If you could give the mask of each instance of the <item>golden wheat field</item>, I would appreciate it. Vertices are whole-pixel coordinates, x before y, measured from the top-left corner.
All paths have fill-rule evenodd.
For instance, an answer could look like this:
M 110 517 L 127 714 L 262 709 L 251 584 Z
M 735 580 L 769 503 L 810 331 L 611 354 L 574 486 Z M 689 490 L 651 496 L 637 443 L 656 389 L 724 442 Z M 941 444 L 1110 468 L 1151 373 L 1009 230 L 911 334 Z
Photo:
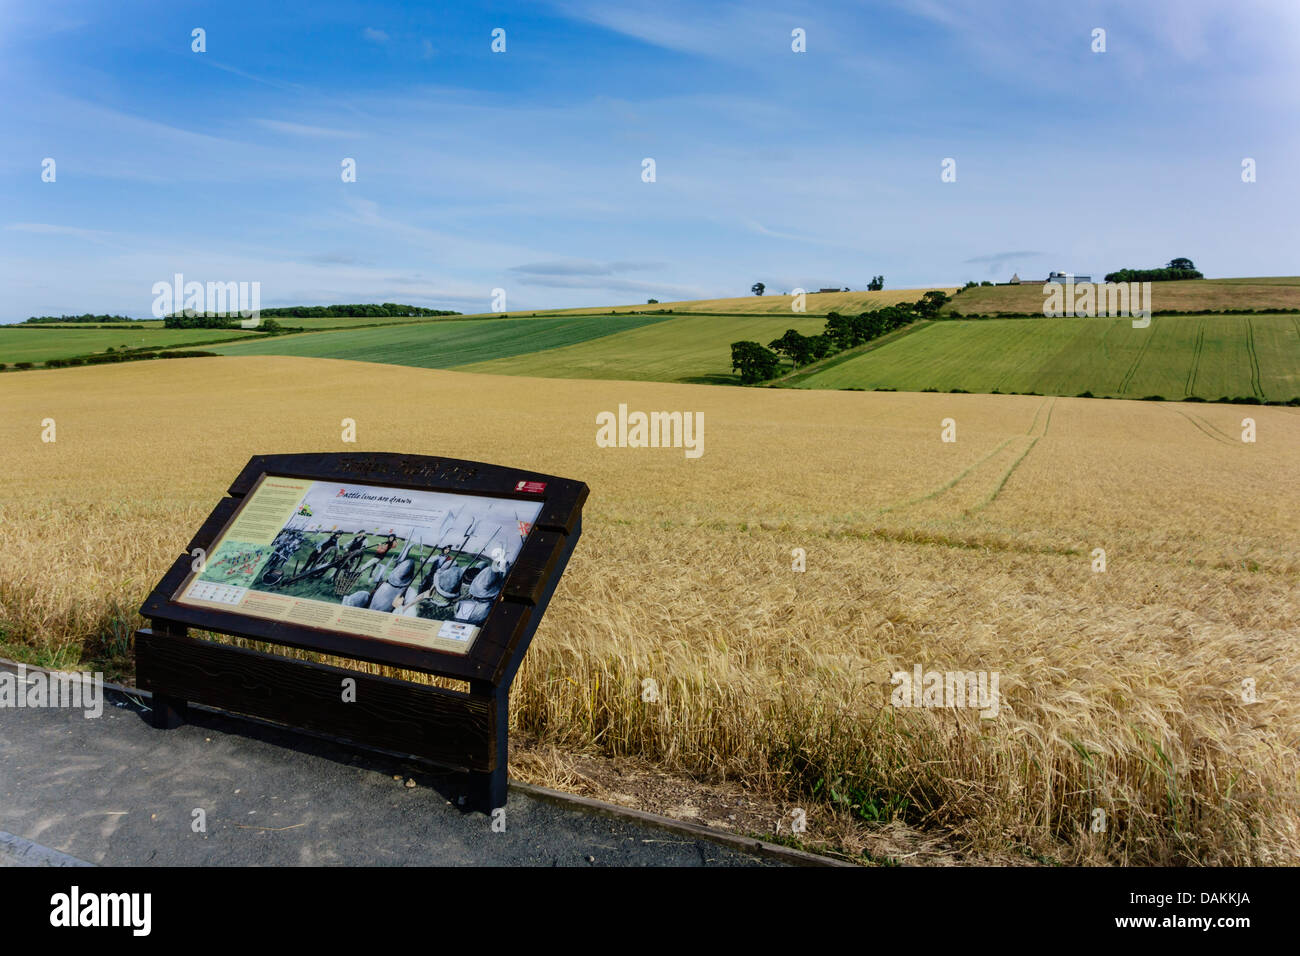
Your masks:
M 1294 506 L 1300 454 L 1300 414 L 1296 409 L 1012 396 L 759 390 L 645 383 L 516 379 L 305 358 L 252 357 L 178 360 L 1 375 L 0 654 L 63 664 L 125 661 L 137 606 L 253 453 L 380 450 L 484 460 L 585 480 L 591 488 L 581 541 L 514 686 L 511 729 L 568 751 L 637 758 L 706 781 L 730 781 L 807 806 L 810 832 L 837 813 L 933 829 L 972 849 L 1009 848 L 1039 859 L 1090 863 L 1300 863 L 1300 656 L 1300 511 Z M 705 454 L 692 461 L 679 449 L 597 449 L 595 416 L 623 402 L 631 409 L 702 411 Z M 925 669 L 998 672 L 1002 705 L 991 720 L 968 709 L 892 707 L 892 674 Z M 341 419 L 356 420 L 357 445 L 341 444 Z M 658 703 L 641 701 L 644 678 L 662 688 Z M 1254 418 L 1258 440 L 1241 442 L 1242 418 Z M 40 440 L 45 418 L 55 419 L 56 442 Z M 957 441 L 941 442 L 941 421 L 951 418 Z M 792 570 L 793 549 L 806 551 L 806 572 Z M 1106 571 L 1092 570 L 1096 548 L 1105 549 Z
M 669 301 L 650 304 L 635 304 L 596 308 L 573 308 L 511 313 L 517 315 L 610 314 L 670 310 L 677 313 L 722 313 L 792 315 L 792 296 L 772 290 L 765 295 L 693 300 Z M 903 303 L 913 303 L 933 288 L 951 294 L 957 290 L 952 286 L 931 286 L 911 289 L 864 290 L 822 293 L 810 291 L 805 294 L 804 311 L 813 315 L 836 311 L 847 314 Z M 499 317 L 493 313 L 481 313 L 483 317 Z
M 1300 308 L 1300 283 L 1295 276 L 1165 281 L 1152 283 L 1150 305 L 1155 310 L 1173 310 L 1187 312 L 1213 311 L 1228 309 L 1254 309 L 1259 310 Z M 1041 315 L 1045 302 L 1044 280 L 1027 280 L 1023 284 L 973 287 L 962 291 L 949 305 L 947 311 L 957 310 L 965 314 L 1005 312 Z M 1098 276 L 1093 279 L 1100 284 L 1102 277 Z

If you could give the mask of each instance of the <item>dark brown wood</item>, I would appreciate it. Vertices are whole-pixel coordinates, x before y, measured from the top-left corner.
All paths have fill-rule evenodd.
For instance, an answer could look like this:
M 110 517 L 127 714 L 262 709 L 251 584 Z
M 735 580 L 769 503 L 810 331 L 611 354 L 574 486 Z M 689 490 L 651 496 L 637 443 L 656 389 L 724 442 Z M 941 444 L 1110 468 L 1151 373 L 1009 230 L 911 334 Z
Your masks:
M 513 629 L 505 646 L 505 652 L 496 659 L 491 679 L 500 686 L 510 687 L 540 621 L 542 613 L 548 605 L 559 583 L 561 575 L 576 545 L 581 529 L 581 518 L 575 524 L 572 533 L 561 540 L 559 553 L 554 570 L 538 597 L 536 603 L 522 619 L 519 625 Z
M 154 693 L 154 726 L 171 727 L 184 721 L 189 700 L 296 726 L 469 771 L 463 806 L 489 811 L 505 804 L 507 781 L 509 687 L 581 533 L 581 511 L 589 490 L 582 482 L 488 464 L 381 452 L 255 456 L 246 466 L 140 609 L 153 627 L 136 633 L 137 682 Z M 503 585 L 501 595 L 465 655 L 177 603 L 173 600 L 193 571 L 193 549 L 212 550 L 248 494 L 267 475 L 540 501 L 542 509 Z M 190 628 L 469 681 L 469 694 L 188 638 Z M 356 680 L 357 702 L 343 702 L 342 680 Z
M 377 483 L 400 488 L 430 489 L 545 502 L 536 522 L 538 527 L 567 534 L 572 530 L 588 492 L 587 485 L 578 481 L 494 465 L 447 458 L 379 452 L 356 452 L 255 456 L 231 485 L 228 494 L 240 498 L 250 492 L 264 473 L 290 477 Z M 536 494 L 515 490 L 522 481 L 545 485 L 544 493 Z
M 140 610 L 156 627 L 168 621 L 193 628 L 223 633 L 464 680 L 493 677 L 507 670 L 503 655 L 529 640 L 546 606 L 540 599 L 546 576 L 561 574 L 580 531 L 580 514 L 589 490 L 582 482 L 481 463 L 383 453 L 255 456 L 230 487 L 231 498 L 222 499 Z M 543 510 L 502 587 L 502 598 L 466 655 L 423 648 L 175 603 L 172 599 L 192 571 L 194 547 L 210 551 L 246 495 L 265 474 L 321 480 L 359 481 L 391 486 L 543 501 Z M 541 495 L 515 491 L 522 481 L 545 486 Z M 510 602 L 531 606 L 526 614 L 501 615 Z
M 150 724 L 157 729 L 175 729 L 188 721 L 188 702 L 170 695 L 158 693 L 154 695 L 151 702 L 150 715 Z
M 207 552 L 215 542 L 242 502 L 242 498 L 226 498 L 221 501 L 199 529 L 185 548 L 185 553 L 192 556 L 192 552 L 198 547 Z
M 173 729 L 185 723 L 188 718 L 188 702 L 184 699 L 160 692 L 153 695 L 150 708 L 150 721 L 152 726 L 158 729 Z M 172 638 L 185 639 L 188 635 L 187 629 L 165 621 L 158 627 L 158 633 L 163 636 Z
M 536 530 L 529 536 L 502 587 L 502 593 L 508 599 L 535 606 L 539 601 L 545 587 L 554 571 L 563 550 L 564 535 L 544 530 Z
M 136 632 L 137 682 L 142 689 L 179 699 L 341 737 L 355 742 L 418 757 L 455 769 L 489 772 L 495 770 L 501 752 L 497 706 L 488 698 L 225 645 L 156 633 L 144 628 Z M 344 679 L 356 680 L 356 701 L 343 701 Z
M 494 736 L 491 747 L 498 757 L 495 767 L 488 772 L 474 772 L 470 774 L 466 808 L 487 813 L 506 804 L 508 785 L 508 687 L 494 684 L 489 681 L 471 681 L 470 691 L 476 698 L 487 702 L 494 715 Z

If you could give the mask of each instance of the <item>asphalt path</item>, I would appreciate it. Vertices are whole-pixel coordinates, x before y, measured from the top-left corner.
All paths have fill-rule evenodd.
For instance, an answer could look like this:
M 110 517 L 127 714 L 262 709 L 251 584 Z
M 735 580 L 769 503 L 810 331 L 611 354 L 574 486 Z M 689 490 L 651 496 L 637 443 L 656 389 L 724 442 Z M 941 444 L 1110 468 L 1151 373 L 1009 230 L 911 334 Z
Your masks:
M 213 712 L 191 709 L 190 722 L 173 730 L 154 730 L 141 704 L 149 701 L 106 689 L 102 716 L 88 719 L 77 709 L 0 707 L 0 865 L 75 865 L 78 861 L 111 866 L 261 865 L 436 866 L 774 866 L 782 860 L 649 823 L 558 804 L 512 787 L 503 818 L 462 810 L 453 804 L 454 779 L 412 761 Z

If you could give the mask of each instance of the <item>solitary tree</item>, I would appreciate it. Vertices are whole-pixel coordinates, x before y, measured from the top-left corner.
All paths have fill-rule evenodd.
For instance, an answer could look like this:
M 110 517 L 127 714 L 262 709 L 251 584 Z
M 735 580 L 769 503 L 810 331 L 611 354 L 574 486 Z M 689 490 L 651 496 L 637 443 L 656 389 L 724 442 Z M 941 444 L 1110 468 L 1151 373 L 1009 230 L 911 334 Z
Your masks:
M 765 289 L 765 284 L 758 282 L 751 287 L 751 292 L 756 296 L 763 296 Z
M 774 377 L 779 369 L 779 355 L 758 343 L 750 341 L 732 343 L 732 369 L 740 372 L 742 384 L 753 384 Z
M 949 297 L 944 292 L 936 290 L 926 292 L 916 304 L 916 311 L 926 318 L 935 315 L 949 301 Z
M 874 276 L 868 286 L 868 291 L 877 291 L 882 290 L 884 281 L 882 275 Z

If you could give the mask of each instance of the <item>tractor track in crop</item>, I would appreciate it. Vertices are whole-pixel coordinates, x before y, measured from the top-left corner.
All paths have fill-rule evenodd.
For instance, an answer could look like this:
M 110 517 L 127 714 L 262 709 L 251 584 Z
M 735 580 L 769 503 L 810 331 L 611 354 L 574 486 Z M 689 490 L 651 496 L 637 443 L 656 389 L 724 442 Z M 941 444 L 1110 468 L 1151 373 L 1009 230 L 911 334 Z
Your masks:
M 964 469 L 957 475 L 938 487 L 925 494 L 879 510 L 876 515 L 911 508 L 929 503 L 951 503 L 945 510 L 951 514 L 969 515 L 988 506 L 998 497 L 1010 478 L 1039 440 L 1047 433 L 1057 397 L 1051 397 L 1038 404 L 1028 430 L 1023 435 L 1013 435 L 999 442 L 992 450 Z M 963 498 L 968 501 L 980 492 L 980 486 L 989 488 L 987 494 L 968 505 L 961 504 Z M 1004 465 L 992 461 L 1009 448 L 1008 455 L 1016 456 Z M 1010 447 L 1016 442 L 1023 442 L 1023 447 Z
M 1260 399 L 1264 398 L 1262 386 L 1259 362 L 1254 340 L 1254 330 L 1252 320 L 1248 317 L 1246 321 L 1247 336 L 1246 341 L 1248 354 L 1251 366 L 1251 383 L 1254 394 Z
M 1124 376 L 1118 389 L 1118 394 L 1122 395 L 1126 393 L 1142 362 L 1154 336 L 1156 326 L 1153 318 L 1148 329 L 1149 333 L 1146 337 L 1137 355 Z
M 1194 393 L 1204 342 L 1206 321 L 1202 319 L 1199 323 L 1194 348 L 1191 367 L 1185 386 L 1185 395 L 1191 397 Z

